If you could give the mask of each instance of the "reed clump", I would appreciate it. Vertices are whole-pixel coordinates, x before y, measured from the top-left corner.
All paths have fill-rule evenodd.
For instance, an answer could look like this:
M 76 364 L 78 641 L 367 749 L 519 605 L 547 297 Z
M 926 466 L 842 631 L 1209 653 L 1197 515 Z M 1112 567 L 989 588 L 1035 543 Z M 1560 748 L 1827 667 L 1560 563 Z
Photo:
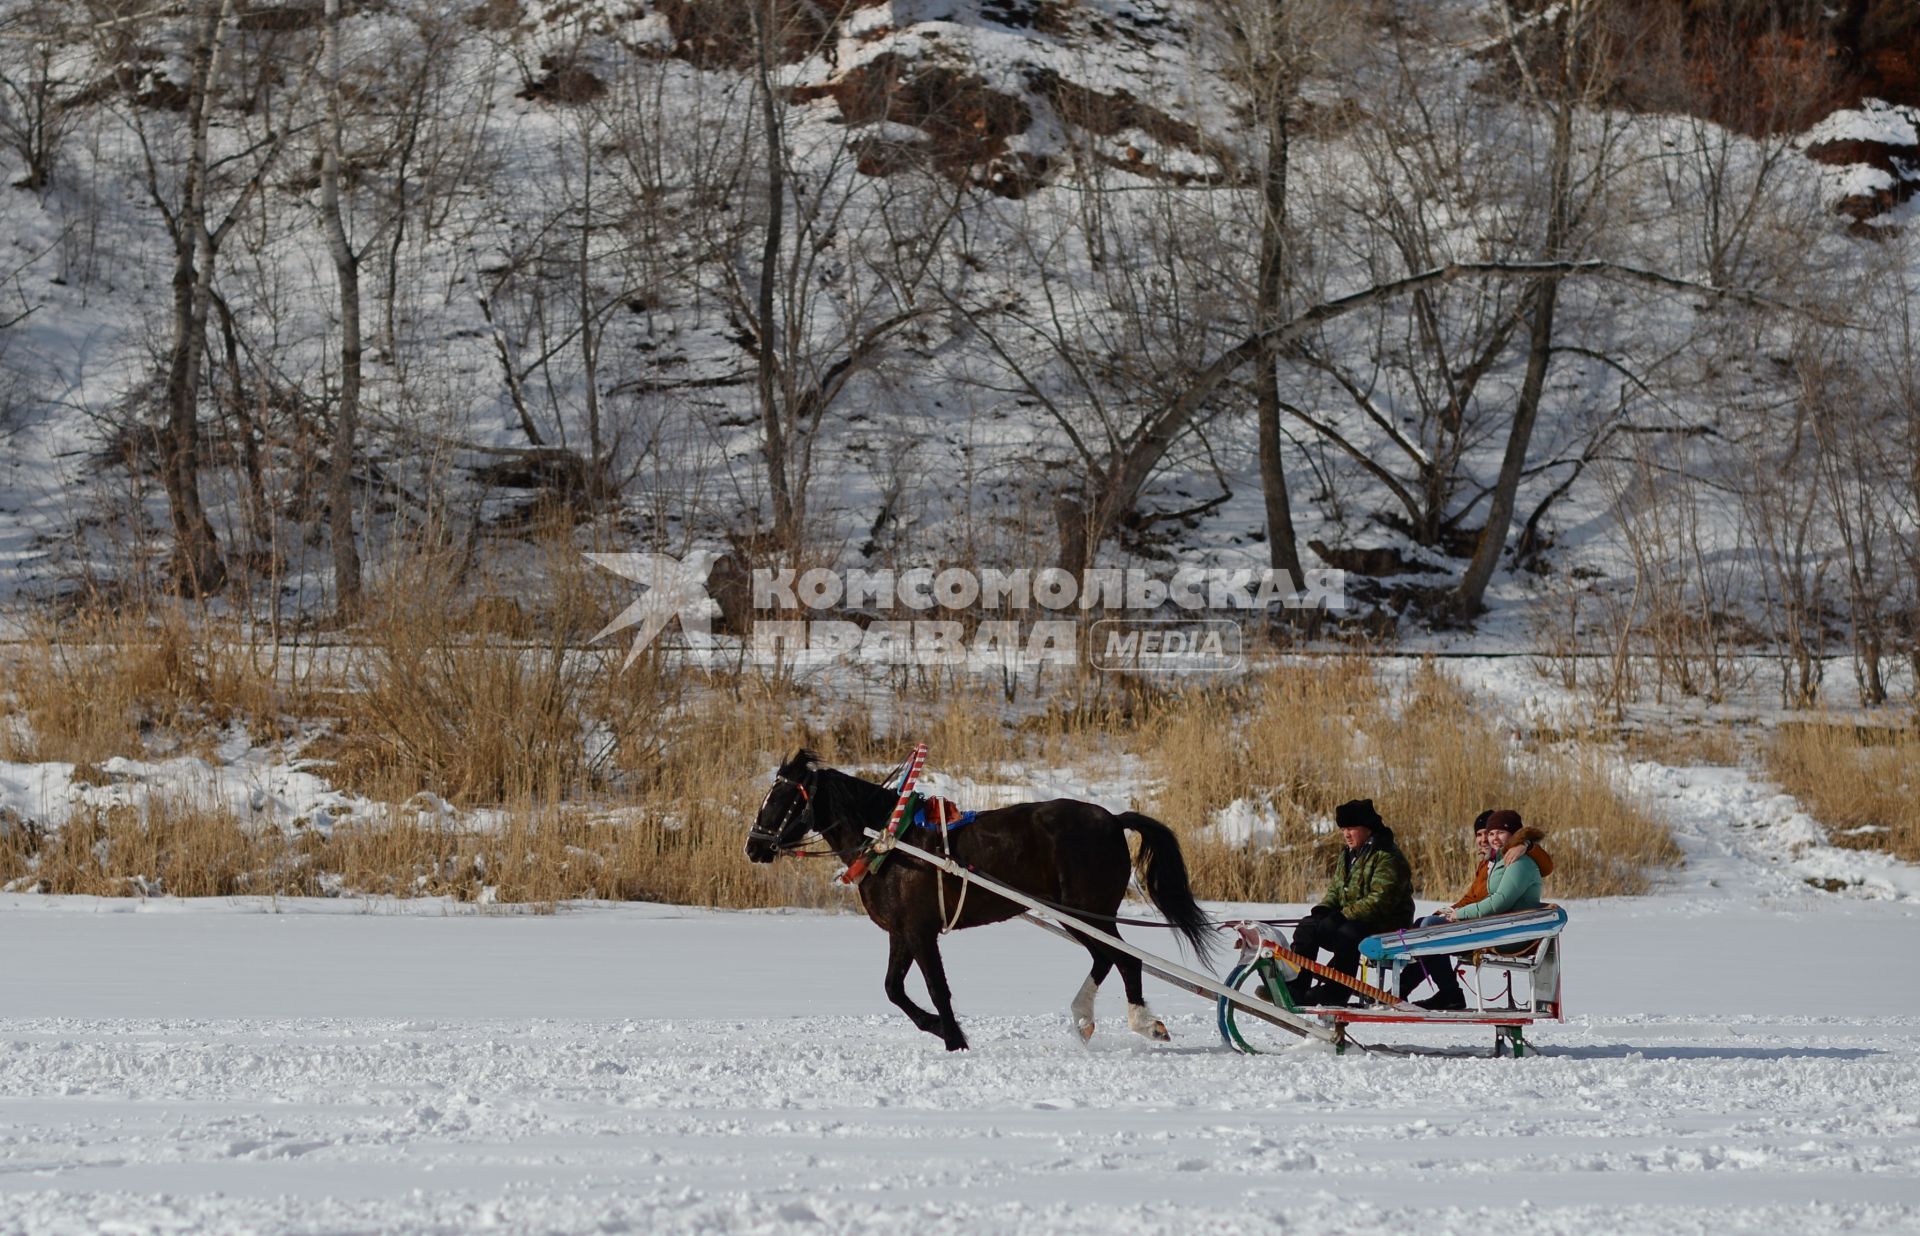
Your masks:
M 1476 709 L 1470 694 L 1430 664 L 1416 673 L 1409 691 L 1390 697 L 1363 658 L 1283 665 L 1233 687 L 1195 693 L 1165 708 L 1147 750 L 1160 781 L 1150 809 L 1183 830 L 1195 880 L 1203 896 L 1247 901 L 1311 901 L 1324 890 L 1340 846 L 1330 818 L 1340 801 L 1370 797 L 1413 867 L 1418 897 L 1452 900 L 1473 872 L 1470 822 L 1484 808 L 1510 807 L 1547 832 L 1556 867 L 1548 894 L 1569 897 L 1636 893 L 1645 890 L 1650 873 L 1681 860 L 1668 831 L 1615 787 L 1600 752 L 1580 747 L 1524 752 Z M 1232 840 L 1202 825 L 1235 803 L 1262 825 L 1256 834 Z
M 23 641 L 0 653 L 7 724 L 0 725 L 0 759 L 91 764 L 117 756 L 135 757 L 191 744 L 237 720 L 257 734 L 271 737 L 300 703 L 285 655 L 254 628 L 200 622 L 180 608 L 168 607 L 139 611 L 85 612 L 35 620 Z
M 833 862 L 749 865 L 740 849 L 773 767 L 803 745 L 843 768 L 875 775 L 923 739 L 938 771 L 986 783 L 1021 783 L 1034 770 L 1130 765 L 1152 781 L 1141 806 L 1180 831 L 1202 896 L 1257 901 L 1312 899 L 1322 890 L 1337 844 L 1328 817 L 1344 798 L 1371 797 L 1401 839 L 1426 898 L 1451 897 L 1470 874 L 1468 822 L 1483 807 L 1511 806 L 1548 830 L 1558 867 L 1548 891 L 1565 896 L 1636 892 L 1679 854 L 1664 831 L 1614 788 L 1602 750 L 1575 737 L 1526 751 L 1484 716 L 1464 689 L 1430 666 L 1389 690 L 1360 656 L 1290 661 L 1219 686 L 1081 672 L 1051 679 L 1042 704 L 1013 709 L 991 683 L 921 676 L 833 694 L 735 669 L 698 669 L 587 642 L 620 600 L 558 549 L 537 605 L 521 605 L 501 579 L 476 603 L 459 564 L 426 554 L 389 574 L 355 625 L 296 655 L 232 622 L 181 612 L 73 617 L 10 650 L 0 757 L 72 763 L 75 781 L 142 780 L 148 770 L 100 770 L 112 757 L 207 753 L 239 724 L 253 737 L 291 735 L 284 748 L 355 799 L 351 810 L 297 819 L 251 817 L 228 801 L 201 801 L 160 778 L 67 810 L 62 827 L 0 811 L 0 887 L 111 895 L 394 895 L 545 904 L 575 899 L 639 899 L 712 906 L 851 905 L 850 894 L 827 881 Z M 1213 825 L 1227 811 L 1258 826 L 1239 840 Z
M 1764 751 L 1770 773 L 1825 826 L 1833 843 L 1843 847 L 1886 851 L 1905 861 L 1920 861 L 1920 731 L 1911 727 L 1877 728 L 1830 720 L 1781 726 Z

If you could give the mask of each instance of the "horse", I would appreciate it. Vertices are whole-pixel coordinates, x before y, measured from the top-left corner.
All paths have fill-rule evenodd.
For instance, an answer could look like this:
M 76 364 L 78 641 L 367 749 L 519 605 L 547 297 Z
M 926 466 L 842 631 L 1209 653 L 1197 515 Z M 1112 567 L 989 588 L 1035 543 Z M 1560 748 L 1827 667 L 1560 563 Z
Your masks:
M 947 838 L 955 862 L 1075 915 L 1102 921 L 1117 934 L 1115 918 L 1134 866 L 1124 833 L 1139 835 L 1141 880 L 1151 900 L 1200 959 L 1210 956 L 1214 925 L 1193 897 L 1178 839 L 1167 825 L 1138 812 L 1113 813 L 1095 804 L 1067 798 L 985 810 Z M 969 1044 L 956 1019 L 938 943 L 941 932 L 1000 922 L 1024 913 L 1025 907 L 981 889 L 968 890 L 962 880 L 898 850 L 858 885 L 866 915 L 890 936 L 884 991 L 918 1029 L 941 1038 L 948 1051 L 966 1050 Z M 869 846 L 865 830 L 883 830 L 897 801 L 896 791 L 826 766 L 814 752 L 803 749 L 779 768 L 745 842 L 747 859 L 760 864 L 798 850 L 810 835 L 817 835 L 849 865 Z M 1118 967 L 1125 986 L 1128 1028 L 1158 1042 L 1171 1037 L 1144 1000 L 1141 961 L 1084 934 L 1072 933 L 1092 956 L 1091 970 L 1069 1005 L 1073 1025 L 1083 1041 L 1092 1036 L 1095 991 L 1111 969 Z M 907 995 L 904 979 L 917 963 L 936 1010 L 928 1013 Z M 937 847 L 937 830 L 916 839 L 925 849 Z M 944 907 L 955 907 L 949 922 L 942 919 Z

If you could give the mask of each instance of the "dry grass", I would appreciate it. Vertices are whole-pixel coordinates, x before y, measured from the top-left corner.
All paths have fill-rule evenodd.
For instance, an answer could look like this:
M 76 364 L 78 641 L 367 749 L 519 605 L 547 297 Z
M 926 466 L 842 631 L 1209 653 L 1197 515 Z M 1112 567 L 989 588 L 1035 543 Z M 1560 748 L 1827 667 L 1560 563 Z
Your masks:
M 131 895 L 221 896 L 292 891 L 281 886 L 284 842 L 277 832 L 264 834 L 251 830 L 223 808 L 162 799 L 143 808 L 127 805 L 78 811 L 52 834 L 17 826 L 0 828 L 0 886 L 16 889 L 34 887 L 43 892 L 108 896 Z
M 1625 751 L 1630 758 L 1657 762 L 1676 767 L 1697 766 L 1737 767 L 1743 761 L 1742 746 L 1737 735 L 1724 725 L 1701 725 L 1669 729 L 1630 729 L 1622 735 Z
M 1835 844 L 1852 848 L 1884 850 L 1906 861 L 1920 861 L 1920 732 L 1912 728 L 1878 729 L 1826 721 L 1782 726 L 1765 752 L 1770 772 L 1826 826 Z
M 21 650 L 5 689 L 20 723 L 0 733 L 0 755 L 80 764 L 210 746 L 217 729 L 236 719 L 269 736 L 291 715 L 322 728 L 303 754 L 331 762 L 328 779 L 376 804 L 329 828 L 264 826 L 203 804 L 166 800 L 87 811 L 53 834 L 0 818 L 0 883 L 84 893 L 432 895 L 540 904 L 585 897 L 733 906 L 847 904 L 821 863 L 746 864 L 739 847 L 774 763 L 804 744 L 845 768 L 880 769 L 898 760 L 909 734 L 926 740 L 941 771 L 985 781 L 1003 780 L 1010 765 L 1086 767 L 1120 753 L 1136 754 L 1158 778 L 1147 808 L 1183 833 L 1202 895 L 1235 900 L 1307 899 L 1321 891 L 1337 842 L 1313 827 L 1346 797 L 1372 797 L 1401 837 L 1427 897 L 1450 896 L 1468 877 L 1467 823 L 1485 805 L 1512 805 L 1552 831 L 1558 895 L 1637 892 L 1648 870 L 1678 858 L 1667 834 L 1615 794 L 1597 756 L 1516 750 L 1445 676 L 1427 669 L 1395 705 L 1361 657 L 1282 667 L 1228 687 L 1190 689 L 1099 674 L 1067 675 L 1049 684 L 1047 708 L 1013 723 L 991 685 L 908 677 L 872 701 L 835 702 L 745 674 L 673 672 L 646 656 L 623 669 L 624 649 L 577 649 L 620 604 L 595 578 L 557 564 L 539 610 L 464 602 L 451 565 L 425 557 L 393 575 L 327 680 L 313 669 L 295 691 L 271 648 L 222 623 L 175 614 L 81 620 L 45 630 Z M 1223 806 L 1242 798 L 1270 805 L 1281 826 L 1273 846 L 1226 845 L 1201 827 Z M 454 815 L 421 810 L 423 790 L 456 803 Z
M 197 622 L 180 609 L 70 616 L 40 621 L 22 644 L 0 653 L 7 685 L 4 702 L 12 724 L 0 726 L 0 758 L 85 763 L 188 744 L 235 719 L 245 719 L 261 736 L 271 736 L 284 711 L 294 706 L 295 691 L 281 685 L 282 669 L 277 650 L 243 630 Z
M 1198 695 L 1167 708 L 1149 752 L 1163 781 L 1151 809 L 1176 826 L 1186 826 L 1197 886 L 1205 896 L 1236 900 L 1308 900 L 1322 892 L 1337 852 L 1338 835 L 1315 830 L 1347 798 L 1372 798 L 1413 866 L 1418 896 L 1451 899 L 1471 876 L 1470 824 L 1482 808 L 1509 806 L 1546 832 L 1557 864 L 1549 892 L 1562 897 L 1641 892 L 1650 870 L 1679 861 L 1679 851 L 1663 828 L 1617 793 L 1597 753 L 1520 753 L 1477 712 L 1464 690 L 1431 667 L 1423 668 L 1399 710 L 1382 692 L 1366 662 L 1353 657 L 1325 666 L 1283 666 L 1237 688 Z M 1250 799 L 1269 807 L 1279 825 L 1272 844 L 1234 845 L 1191 830 L 1235 799 Z
M 849 900 L 818 872 L 789 863 L 766 869 L 742 860 L 740 817 L 714 814 L 692 821 L 629 812 L 593 814 L 569 809 L 507 811 L 496 827 L 445 827 L 406 809 L 390 809 L 374 820 L 345 823 L 327 832 L 253 825 L 220 808 L 160 798 L 143 807 L 121 806 L 81 812 L 51 834 L 0 822 L 0 888 L 107 896 L 331 895 L 422 896 L 546 905 L 581 898 L 664 901 L 721 906 L 829 905 Z

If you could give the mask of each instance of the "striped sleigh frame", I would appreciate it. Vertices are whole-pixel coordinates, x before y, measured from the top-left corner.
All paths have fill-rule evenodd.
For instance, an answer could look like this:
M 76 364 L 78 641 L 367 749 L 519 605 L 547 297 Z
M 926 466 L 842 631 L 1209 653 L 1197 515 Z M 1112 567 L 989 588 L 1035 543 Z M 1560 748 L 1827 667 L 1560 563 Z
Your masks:
M 1367 937 L 1360 945 L 1361 956 L 1372 963 L 1387 963 L 1408 958 L 1489 950 L 1506 950 L 1558 935 L 1568 919 L 1564 908 L 1549 904 L 1531 909 L 1487 916 L 1482 918 L 1418 928 L 1411 928 Z

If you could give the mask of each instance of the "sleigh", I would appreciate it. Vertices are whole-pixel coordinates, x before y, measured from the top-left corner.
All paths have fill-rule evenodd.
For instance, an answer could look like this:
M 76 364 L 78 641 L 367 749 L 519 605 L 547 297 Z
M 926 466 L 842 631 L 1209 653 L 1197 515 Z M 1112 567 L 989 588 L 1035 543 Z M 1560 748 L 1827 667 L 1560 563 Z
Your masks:
M 1526 1055 L 1530 1048 L 1524 1030 L 1538 1020 L 1564 1020 L 1560 939 L 1568 916 L 1556 905 L 1425 927 L 1370 936 L 1360 945 L 1360 974 L 1348 976 L 1293 952 L 1279 922 L 1241 921 L 1222 924 L 1239 936 L 1240 954 L 1226 984 L 1299 1016 L 1315 1018 L 1331 1028 L 1336 1048 L 1345 1047 L 1347 1026 L 1398 1023 L 1493 1026 L 1495 1030 L 1494 1054 Z M 1395 995 L 1411 968 L 1423 965 L 1451 965 L 1463 958 L 1469 1006 L 1457 1011 L 1425 1010 Z M 1304 971 L 1358 993 L 1359 1005 L 1296 1006 L 1285 983 Z M 1248 1053 L 1264 1050 L 1236 1002 L 1220 999 L 1217 1006 L 1220 1034 L 1228 1044 Z

